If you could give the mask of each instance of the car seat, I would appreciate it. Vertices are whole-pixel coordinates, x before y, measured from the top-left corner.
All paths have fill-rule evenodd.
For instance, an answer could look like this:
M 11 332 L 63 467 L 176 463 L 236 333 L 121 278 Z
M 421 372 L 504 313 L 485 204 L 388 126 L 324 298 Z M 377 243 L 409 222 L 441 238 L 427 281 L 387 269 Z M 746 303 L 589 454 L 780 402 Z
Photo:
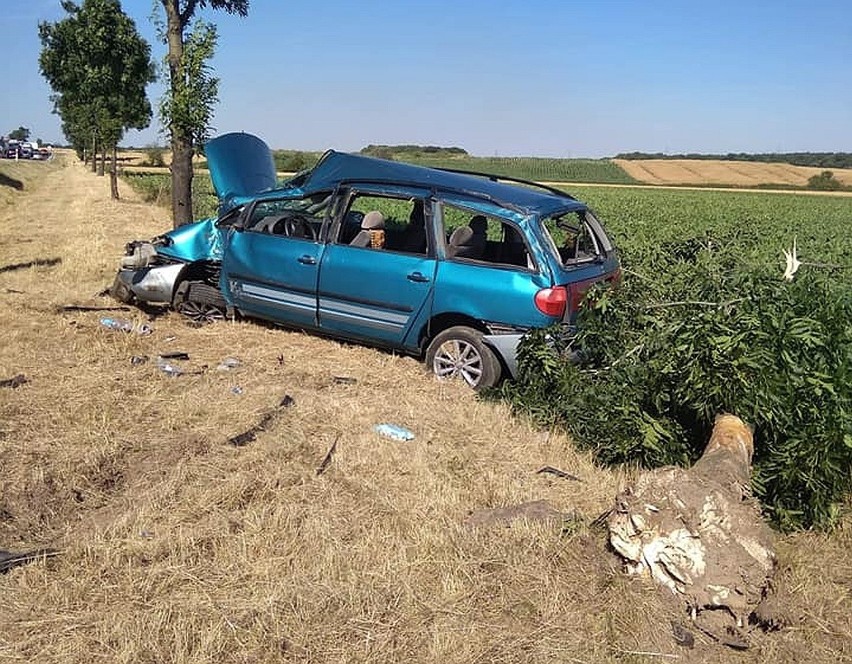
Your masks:
M 481 215 L 477 215 L 472 218 L 467 226 L 457 228 L 450 237 L 449 242 L 450 248 L 449 253 L 450 257 L 466 258 L 480 260 L 484 258 L 487 240 L 487 219 Z
M 349 242 L 349 246 L 361 247 L 384 248 L 384 231 L 385 223 L 383 215 L 377 211 L 371 211 L 364 216 L 359 233 Z

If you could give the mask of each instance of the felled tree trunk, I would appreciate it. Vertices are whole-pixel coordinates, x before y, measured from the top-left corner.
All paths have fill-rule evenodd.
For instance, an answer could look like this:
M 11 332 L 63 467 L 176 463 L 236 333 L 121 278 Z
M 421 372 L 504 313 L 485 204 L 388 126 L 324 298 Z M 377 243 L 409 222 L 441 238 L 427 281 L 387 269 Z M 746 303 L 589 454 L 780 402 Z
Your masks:
M 764 596 L 775 562 L 772 531 L 761 517 L 757 502 L 751 498 L 749 485 L 753 447 L 752 432 L 740 419 L 731 414 L 717 417 L 710 440 L 701 459 L 690 469 L 667 467 L 641 473 L 633 486 L 620 493 L 608 521 L 610 544 L 625 561 L 627 572 L 650 576 L 677 596 L 682 597 L 693 619 L 705 610 L 722 609 L 713 616 L 733 618 L 740 627 Z M 717 630 L 720 622 L 713 620 Z

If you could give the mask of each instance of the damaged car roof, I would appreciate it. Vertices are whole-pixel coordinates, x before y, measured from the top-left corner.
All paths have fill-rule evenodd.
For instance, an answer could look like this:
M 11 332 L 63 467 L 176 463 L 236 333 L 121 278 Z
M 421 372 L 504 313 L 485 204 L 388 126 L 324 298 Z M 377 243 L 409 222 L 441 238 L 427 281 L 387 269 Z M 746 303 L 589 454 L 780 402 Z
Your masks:
M 509 178 L 451 171 L 331 150 L 325 152 L 314 167 L 278 185 L 271 151 L 262 140 L 250 134 L 232 133 L 212 139 L 205 147 L 211 178 L 220 201 L 220 213 L 257 198 L 273 197 L 283 192 L 308 195 L 317 192 L 330 191 L 347 182 L 389 183 L 422 187 L 451 192 L 474 199 L 485 200 L 523 213 L 544 215 L 560 210 L 582 209 L 586 206 L 566 193 L 541 185 L 520 181 L 508 183 Z
M 340 183 L 348 181 L 368 181 L 404 183 L 466 194 L 478 198 L 486 198 L 494 202 L 536 213 L 543 214 L 575 205 L 579 208 L 586 207 L 566 193 L 506 183 L 486 176 L 445 170 L 330 150 L 325 153 L 300 184 L 306 193 L 332 189 Z

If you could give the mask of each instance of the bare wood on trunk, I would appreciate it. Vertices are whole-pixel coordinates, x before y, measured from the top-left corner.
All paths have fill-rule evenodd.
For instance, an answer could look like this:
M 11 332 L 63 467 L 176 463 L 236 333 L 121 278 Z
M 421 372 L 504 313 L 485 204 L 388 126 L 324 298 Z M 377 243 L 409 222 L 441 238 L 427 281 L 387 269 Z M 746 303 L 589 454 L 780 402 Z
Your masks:
M 620 493 L 608 521 L 610 544 L 624 560 L 628 572 L 650 576 L 677 596 L 683 598 L 693 618 L 703 610 L 718 609 L 734 618 L 740 627 L 763 598 L 775 565 L 774 535 L 761 516 L 758 503 L 750 497 L 750 480 L 753 439 L 751 430 L 734 415 L 720 415 L 716 420 L 710 440 L 700 460 L 690 469 L 667 467 L 641 473 L 634 484 Z

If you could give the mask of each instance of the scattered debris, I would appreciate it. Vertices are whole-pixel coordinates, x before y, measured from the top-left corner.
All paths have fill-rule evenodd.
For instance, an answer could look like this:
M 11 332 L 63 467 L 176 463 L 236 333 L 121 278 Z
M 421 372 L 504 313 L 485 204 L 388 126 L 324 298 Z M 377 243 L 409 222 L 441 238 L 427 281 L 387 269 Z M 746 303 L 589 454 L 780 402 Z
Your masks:
M 243 394 L 243 390 L 244 389 L 239 386 L 233 386 L 230 390 L 232 394 L 237 395 L 241 395 Z
M 715 629 L 703 624 L 703 620 L 699 618 L 694 621 L 695 627 L 700 631 L 714 640 L 724 645 L 737 650 L 747 650 L 749 646 L 748 642 L 743 634 L 736 628 L 732 625 L 725 625 Z
M 7 379 L 0 380 L 0 388 L 8 388 L 15 389 L 24 384 L 28 383 L 29 381 L 24 374 L 17 374 L 11 378 Z
M 277 358 L 277 363 L 278 361 L 279 366 L 283 366 L 285 362 L 285 359 L 283 354 L 279 354 Z
M 228 357 L 223 359 L 221 363 L 217 366 L 217 370 L 222 371 L 229 371 L 236 368 L 240 367 L 242 363 L 238 358 Z
M 672 630 L 672 634 L 675 641 L 678 645 L 688 648 L 693 648 L 695 640 L 691 631 L 687 629 L 679 623 L 673 621 L 671 622 Z
M 117 331 L 125 332 L 129 333 L 134 332 L 139 335 L 143 336 L 151 334 L 153 330 L 148 324 L 141 324 L 137 325 L 128 320 L 122 319 L 116 319 L 108 317 L 101 317 L 100 324 L 106 328 Z
M 60 257 L 46 259 L 38 258 L 30 261 L 2 266 L 0 266 L 0 273 L 15 271 L 32 267 L 46 267 L 58 265 L 63 261 Z
M 133 355 L 135 356 L 131 356 L 130 361 L 131 365 L 136 366 L 146 363 L 149 359 L 148 356 L 142 355 L 143 356 L 137 355 Z
M 131 307 L 123 306 L 99 306 L 77 305 L 64 305 L 57 307 L 59 311 L 68 312 L 112 311 L 129 311 Z
M 166 360 L 172 359 L 177 360 L 189 360 L 190 358 L 189 354 L 185 352 L 178 351 L 174 352 L 163 353 L 159 354 L 159 358 Z
M 340 384 L 351 385 L 357 383 L 357 379 L 353 377 L 343 376 L 334 376 L 332 380 L 334 384 Z
M 415 438 L 414 434 L 409 430 L 398 425 L 387 423 L 375 424 L 374 431 L 383 436 L 391 439 L 403 441 L 409 441 Z
M 736 648 L 748 647 L 745 641 L 729 622 L 741 628 L 765 595 L 775 564 L 773 533 L 761 517 L 759 506 L 751 497 L 749 487 L 753 449 L 752 431 L 734 415 L 717 416 L 710 440 L 701 459 L 690 469 L 667 467 L 641 473 L 635 483 L 620 494 L 608 518 L 609 543 L 624 559 L 628 573 L 647 575 L 683 599 L 696 627 L 725 645 Z
M 475 511 L 465 520 L 465 525 L 469 527 L 476 527 L 485 525 L 506 524 L 519 519 L 548 522 L 561 523 L 570 516 L 557 510 L 547 500 L 537 500 L 516 505 L 499 508 L 483 509 Z
M 157 367 L 164 373 L 170 376 L 174 377 L 182 375 L 184 373 L 182 369 L 171 363 L 165 360 L 161 357 L 158 357 L 157 363 Z
M 536 471 L 537 474 L 547 473 L 548 474 L 552 474 L 560 478 L 567 479 L 575 481 L 583 481 L 581 478 L 551 466 L 545 466 Z
M 9 288 L 4 288 L 4 292 L 6 293 L 13 294 L 25 294 L 25 292 L 20 290 Z
M 316 470 L 316 475 L 318 476 L 324 473 L 330 464 L 333 456 L 336 450 L 338 442 L 340 436 L 338 435 L 327 452 L 318 468 Z
M 41 559 L 58 556 L 62 552 L 51 549 L 41 549 L 28 552 L 16 553 L 0 550 L 0 574 L 6 573 L 15 567 L 19 566 Z
M 257 434 L 265 430 L 272 422 L 280 409 L 290 407 L 295 404 L 295 400 L 289 395 L 285 395 L 280 401 L 276 409 L 265 414 L 258 423 L 244 432 L 228 439 L 226 442 L 236 447 L 244 446 L 257 439 Z
M 168 336 L 162 341 L 166 342 L 170 342 L 175 341 L 177 337 L 175 336 Z

